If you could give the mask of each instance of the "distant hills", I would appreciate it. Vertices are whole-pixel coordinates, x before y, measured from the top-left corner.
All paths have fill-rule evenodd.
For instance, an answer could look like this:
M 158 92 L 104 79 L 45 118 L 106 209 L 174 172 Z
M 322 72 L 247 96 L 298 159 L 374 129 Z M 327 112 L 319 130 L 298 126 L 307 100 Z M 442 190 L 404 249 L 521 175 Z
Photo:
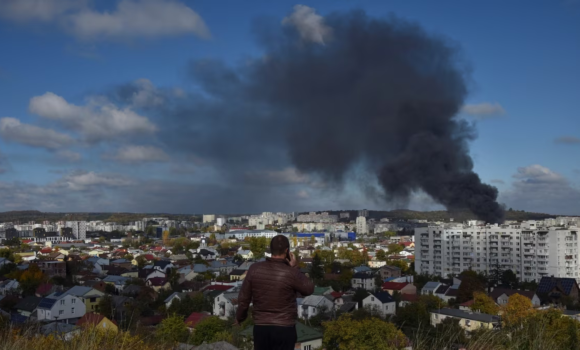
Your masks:
M 81 212 L 71 213 L 43 212 L 36 210 L 24 210 L 16 211 L 0 212 L 0 222 L 18 222 L 23 223 L 31 221 L 39 222 L 46 221 L 91 221 L 98 220 L 114 222 L 122 224 L 139 220 L 144 217 L 148 217 L 161 216 L 176 220 L 192 220 L 194 217 L 201 220 L 201 214 L 142 213 L 111 213 L 101 212 L 85 213 Z M 405 209 L 398 209 L 389 211 L 382 211 L 368 210 L 369 218 L 379 219 L 384 218 L 388 218 L 392 220 L 417 220 L 440 221 L 448 221 L 452 218 L 457 222 L 477 219 L 470 211 L 417 211 Z M 558 216 L 544 213 L 536 213 L 508 209 L 506 213 L 505 219 L 521 221 L 524 220 L 541 220 Z M 335 211 L 329 210 L 328 213 L 337 215 L 341 212 L 350 212 L 350 220 L 354 220 L 358 214 L 358 210 L 349 210 Z M 245 214 L 236 214 L 237 217 Z

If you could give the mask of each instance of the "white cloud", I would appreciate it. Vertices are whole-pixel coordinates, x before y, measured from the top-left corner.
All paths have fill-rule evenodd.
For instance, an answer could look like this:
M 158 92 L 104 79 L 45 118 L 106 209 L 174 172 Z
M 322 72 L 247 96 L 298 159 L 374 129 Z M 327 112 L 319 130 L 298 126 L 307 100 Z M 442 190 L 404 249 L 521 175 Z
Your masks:
M 126 136 L 140 134 L 150 134 L 156 132 L 158 128 L 145 117 L 139 115 L 129 108 L 120 108 L 112 104 L 105 100 L 96 98 L 91 99 L 86 106 L 78 106 L 69 103 L 62 97 L 50 92 L 48 92 L 43 95 L 34 97 L 30 101 L 29 108 L 30 112 L 45 118 L 60 122 L 66 127 L 81 133 L 87 142 L 96 142 L 113 139 Z
M 301 190 L 297 193 L 297 197 L 302 199 L 306 199 L 310 197 L 308 192 L 304 190 Z
M 573 136 L 564 136 L 554 139 L 555 143 L 562 144 L 580 144 L 580 138 Z
M 19 22 L 32 21 L 50 22 L 69 11 L 74 10 L 78 10 L 86 6 L 86 1 L 82 0 L 2 0 L 0 3 L 0 17 Z
M 0 119 L 0 137 L 6 140 L 27 145 L 29 146 L 45 148 L 51 150 L 62 148 L 70 145 L 74 142 L 73 138 L 65 134 L 59 133 L 55 131 L 28 124 L 24 124 L 15 118 L 7 118 L 9 117 Z
M 486 102 L 478 104 L 470 104 L 462 106 L 462 112 L 472 116 L 478 119 L 486 119 L 503 115 L 505 112 L 504 108 L 498 103 L 491 103 Z
M 113 159 L 120 162 L 134 163 L 151 162 L 163 162 L 169 160 L 169 156 L 161 149 L 151 146 L 137 146 L 131 145 L 120 148 L 115 155 L 108 155 L 104 157 L 106 158 Z
M 89 9 L 84 10 L 66 17 L 65 26 L 72 35 L 82 39 L 128 39 L 141 37 L 154 38 L 187 34 L 193 34 L 203 38 L 210 38 L 210 33 L 203 19 L 193 10 L 180 2 L 168 0 L 121 0 L 114 12 L 99 12 Z
M 570 215 L 576 215 L 580 214 L 580 209 L 578 205 L 580 202 L 580 190 L 561 175 L 546 167 L 537 164 L 524 167 L 520 167 L 513 176 L 516 179 L 509 190 L 501 193 L 500 200 L 509 206 L 518 209 L 523 209 L 528 211 Z
M 90 171 L 92 172 L 78 172 L 67 175 L 57 182 L 56 187 L 63 188 L 63 187 L 73 191 L 82 191 L 97 187 L 123 187 L 133 185 L 134 181 L 117 174 L 109 174 L 97 173 Z
M 61 160 L 63 160 L 69 162 L 75 162 L 79 161 L 83 157 L 79 153 L 68 150 L 63 150 L 56 153 L 57 157 Z
M 316 43 L 323 44 L 332 36 L 332 29 L 324 24 L 324 18 L 316 13 L 316 9 L 303 5 L 294 5 L 294 11 L 282 20 L 282 25 L 292 25 L 297 29 L 302 39 L 306 41 L 311 41 Z
M 132 104 L 137 107 L 152 107 L 157 106 L 163 104 L 164 100 L 162 95 L 153 84 L 150 80 L 146 79 L 140 79 L 134 82 L 134 84 L 137 89 L 130 98 Z

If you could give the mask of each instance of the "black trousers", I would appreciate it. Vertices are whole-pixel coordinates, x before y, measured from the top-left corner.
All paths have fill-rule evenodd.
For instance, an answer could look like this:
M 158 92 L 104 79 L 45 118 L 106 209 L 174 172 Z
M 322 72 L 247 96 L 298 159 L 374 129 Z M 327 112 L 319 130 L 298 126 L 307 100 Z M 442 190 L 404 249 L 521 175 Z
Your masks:
M 297 339 L 296 326 L 284 327 L 285 326 L 262 325 L 255 325 L 253 329 L 254 345 L 254 350 L 293 350 Z

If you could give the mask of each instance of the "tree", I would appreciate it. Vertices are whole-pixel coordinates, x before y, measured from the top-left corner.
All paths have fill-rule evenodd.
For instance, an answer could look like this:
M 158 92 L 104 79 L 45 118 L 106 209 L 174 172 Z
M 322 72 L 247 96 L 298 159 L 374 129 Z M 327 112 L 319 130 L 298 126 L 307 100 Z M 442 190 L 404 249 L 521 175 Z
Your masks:
M 406 339 L 403 333 L 392 324 L 376 318 L 368 318 L 360 320 L 355 320 L 350 314 L 346 314 L 339 317 L 337 320 L 324 323 L 323 342 L 324 347 L 329 350 L 345 350 L 349 349 L 370 350 L 395 350 L 404 347 L 406 343 Z
M 492 315 L 497 315 L 499 311 L 499 308 L 492 298 L 491 298 L 484 293 L 480 292 L 474 292 L 474 302 L 471 307 L 471 310 Z
M 98 306 L 97 308 L 99 313 L 104 316 L 111 320 L 114 320 L 114 306 L 112 297 L 109 295 L 104 295 L 99 301 Z
M 531 300 L 526 297 L 516 293 L 510 296 L 507 303 L 504 308 L 503 317 L 503 322 L 505 326 L 510 327 L 515 327 L 522 324 L 525 319 L 534 314 L 535 311 L 531 302 Z
M 404 248 L 405 247 L 400 244 L 396 243 L 392 243 L 388 245 L 387 250 L 387 255 L 390 256 L 399 254 Z
M 518 279 L 516 275 L 513 271 L 508 269 L 504 271 L 501 277 L 501 284 L 510 288 L 517 288 L 518 284 Z
M 315 253 L 313 259 L 312 264 L 310 270 L 310 276 L 313 280 L 317 282 L 323 280 L 324 278 L 324 270 L 321 261 L 320 255 L 317 253 Z
M 168 245 L 169 243 L 169 231 L 166 230 L 162 232 L 162 237 L 163 243 L 164 245 Z
M 174 227 L 170 227 L 169 230 L 169 235 L 171 236 L 175 236 L 177 233 L 177 229 Z
M 23 272 L 15 270 L 11 275 L 15 274 L 20 276 L 16 279 L 19 281 L 23 294 L 28 295 L 33 295 L 38 287 L 42 282 L 46 281 L 46 277 L 44 274 L 36 264 L 30 264 L 29 268 Z
M 352 299 L 353 301 L 358 302 L 360 308 L 361 306 L 362 308 L 362 302 L 369 294 L 369 292 L 362 288 L 357 288 L 354 295 Z
M 376 259 L 380 261 L 385 261 L 387 260 L 387 256 L 384 250 L 380 249 L 376 251 Z
M 461 279 L 461 283 L 458 290 L 457 301 L 459 303 L 463 303 L 470 300 L 474 298 L 474 292 L 485 292 L 485 285 L 484 285 L 476 272 L 471 270 L 466 270 L 468 271 L 463 271 L 460 275 Z
M 198 323 L 195 328 L 195 331 L 193 337 L 193 345 L 201 345 L 204 341 L 211 342 L 217 334 L 223 331 L 225 327 L 225 322 L 216 316 L 212 316 L 206 318 Z
M 181 316 L 179 315 L 172 315 L 161 322 L 157 329 L 156 334 L 161 340 L 169 342 L 180 342 L 184 343 L 188 340 L 190 333 Z
M 392 260 L 389 264 L 390 266 L 394 266 L 400 268 L 402 273 L 403 274 L 407 274 L 409 270 L 409 264 L 402 260 Z
M 116 289 L 115 286 L 109 283 L 106 283 L 105 286 L 105 290 L 104 288 L 105 293 L 110 294 L 114 294 L 116 293 Z
M 144 268 L 144 267 L 147 263 L 147 259 L 142 255 L 141 255 L 136 258 L 135 259 L 137 263 L 138 268 L 140 269 Z
M 459 319 L 449 317 L 444 319 L 441 323 L 437 324 L 435 328 L 436 340 L 438 344 L 466 344 L 468 341 L 465 331 L 459 323 Z
M 296 236 L 294 236 L 293 235 L 292 240 L 293 247 L 297 247 L 298 245 L 298 241 Z M 297 228 L 293 228 L 293 232 L 297 232 L 298 231 Z M 295 230 L 297 231 L 294 231 Z
M 264 255 L 269 242 L 268 241 L 266 237 L 252 237 L 249 239 L 250 243 L 250 250 L 251 250 L 253 254 L 255 259 L 260 259 L 265 256 Z

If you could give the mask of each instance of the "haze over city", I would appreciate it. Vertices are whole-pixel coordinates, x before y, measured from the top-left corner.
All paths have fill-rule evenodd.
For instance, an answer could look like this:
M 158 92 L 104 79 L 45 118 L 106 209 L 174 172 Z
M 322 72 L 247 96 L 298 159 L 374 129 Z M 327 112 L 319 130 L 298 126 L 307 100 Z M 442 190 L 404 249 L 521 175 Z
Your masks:
M 0 158 L 0 210 L 165 212 L 182 213 L 238 213 L 354 209 L 418 209 L 468 208 L 488 222 L 502 221 L 501 207 L 573 216 L 580 213 L 580 124 L 577 105 L 580 70 L 580 5 L 575 1 L 531 2 L 439 2 L 365 1 L 259 2 L 252 6 L 244 2 L 142 1 L 127 0 L 104 2 L 46 0 L 42 6 L 30 7 L 31 1 L 3 1 L 0 6 Z

